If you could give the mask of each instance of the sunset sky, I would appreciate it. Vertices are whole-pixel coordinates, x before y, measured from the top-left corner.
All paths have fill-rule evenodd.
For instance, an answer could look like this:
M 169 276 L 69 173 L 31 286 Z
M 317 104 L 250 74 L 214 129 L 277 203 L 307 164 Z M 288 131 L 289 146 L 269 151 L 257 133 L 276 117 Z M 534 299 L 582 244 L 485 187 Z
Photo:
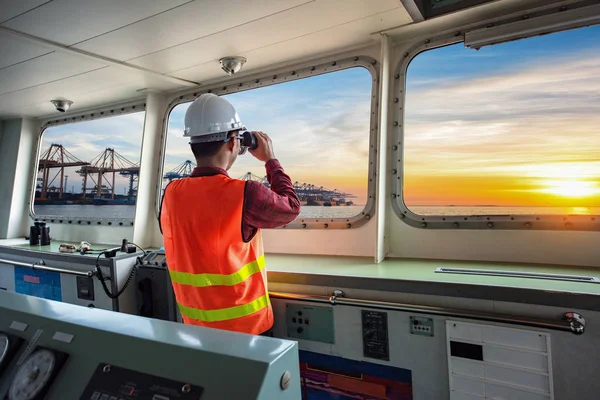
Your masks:
M 405 201 L 407 205 L 581 206 L 600 206 L 600 27 L 592 27 L 482 48 L 478 52 L 459 44 L 422 53 L 413 59 L 408 69 L 405 132 Z

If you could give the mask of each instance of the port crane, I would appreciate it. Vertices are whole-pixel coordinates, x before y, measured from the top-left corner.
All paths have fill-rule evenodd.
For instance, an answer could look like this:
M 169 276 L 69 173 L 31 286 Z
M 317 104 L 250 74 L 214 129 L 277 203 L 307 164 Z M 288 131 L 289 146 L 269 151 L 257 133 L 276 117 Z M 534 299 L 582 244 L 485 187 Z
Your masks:
M 140 168 L 139 165 L 130 161 L 121 155 L 112 148 L 107 148 L 94 158 L 89 164 L 84 166 L 77 171 L 83 178 L 83 183 L 82 198 L 85 198 L 88 190 L 96 198 L 102 198 L 105 194 L 114 200 L 115 198 L 115 187 L 116 173 L 129 178 L 129 185 L 128 198 L 133 199 L 137 190 L 135 186 L 139 173 Z M 88 188 L 88 178 L 90 178 L 95 186 Z M 109 176 L 109 180 L 105 178 L 105 174 L 111 174 L 112 177 Z M 106 181 L 106 185 L 102 184 Z
M 41 181 L 41 188 L 40 199 L 46 199 L 49 191 L 55 191 L 57 188 L 53 185 L 60 174 L 58 199 L 63 198 L 64 188 L 66 187 L 65 168 L 74 167 L 86 167 L 90 164 L 81 160 L 76 157 L 68 151 L 60 144 L 52 143 L 48 149 L 41 155 L 38 165 L 38 172 L 41 172 L 42 177 L 37 179 Z M 50 179 L 51 169 L 58 169 L 58 172 Z

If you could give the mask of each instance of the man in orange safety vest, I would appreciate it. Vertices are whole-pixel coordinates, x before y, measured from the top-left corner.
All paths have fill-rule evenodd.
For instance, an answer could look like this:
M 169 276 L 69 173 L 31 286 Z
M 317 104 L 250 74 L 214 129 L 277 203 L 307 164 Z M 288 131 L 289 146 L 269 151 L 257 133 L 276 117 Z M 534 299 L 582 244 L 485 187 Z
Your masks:
M 165 254 L 176 299 L 184 323 L 251 334 L 266 334 L 272 328 L 274 321 L 268 291 L 261 228 L 273 228 L 283 226 L 294 220 L 300 212 L 300 203 L 291 181 L 274 155 L 271 139 L 263 132 L 247 132 L 233 106 L 227 100 L 209 93 L 200 95 L 186 111 L 184 135 L 190 138 L 191 149 L 196 159 L 197 166 L 190 177 L 172 181 L 164 190 L 159 219 L 164 241 Z M 266 173 L 270 188 L 259 182 L 233 179 L 227 173 L 238 156 L 247 150 L 248 141 L 253 135 L 257 147 L 248 151 L 257 159 L 265 163 Z

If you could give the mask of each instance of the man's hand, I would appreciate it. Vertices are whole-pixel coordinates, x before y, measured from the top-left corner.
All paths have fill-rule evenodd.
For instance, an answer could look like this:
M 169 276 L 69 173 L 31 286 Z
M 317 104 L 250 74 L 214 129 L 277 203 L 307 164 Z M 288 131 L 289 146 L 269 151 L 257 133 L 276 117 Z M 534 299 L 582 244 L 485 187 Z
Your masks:
M 266 162 L 272 159 L 276 159 L 273 149 L 272 142 L 268 135 L 262 132 L 258 131 L 251 131 L 255 134 L 257 142 L 257 148 L 254 150 L 249 150 L 250 154 L 251 154 L 256 158 L 261 161 Z

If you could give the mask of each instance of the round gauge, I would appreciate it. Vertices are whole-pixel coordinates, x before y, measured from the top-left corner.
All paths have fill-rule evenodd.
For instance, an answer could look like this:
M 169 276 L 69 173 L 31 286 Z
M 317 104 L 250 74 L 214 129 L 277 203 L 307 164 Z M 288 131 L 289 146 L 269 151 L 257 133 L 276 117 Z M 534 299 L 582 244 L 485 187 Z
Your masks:
M 56 358 L 50 350 L 42 349 L 31 354 L 19 368 L 11 384 L 9 391 L 9 400 L 30 400 L 35 398 L 49 381 L 56 364 Z
M 7 336 L 4 334 L 0 334 L 0 365 L 1 365 L 5 358 L 8 351 L 9 344 L 9 340 Z

